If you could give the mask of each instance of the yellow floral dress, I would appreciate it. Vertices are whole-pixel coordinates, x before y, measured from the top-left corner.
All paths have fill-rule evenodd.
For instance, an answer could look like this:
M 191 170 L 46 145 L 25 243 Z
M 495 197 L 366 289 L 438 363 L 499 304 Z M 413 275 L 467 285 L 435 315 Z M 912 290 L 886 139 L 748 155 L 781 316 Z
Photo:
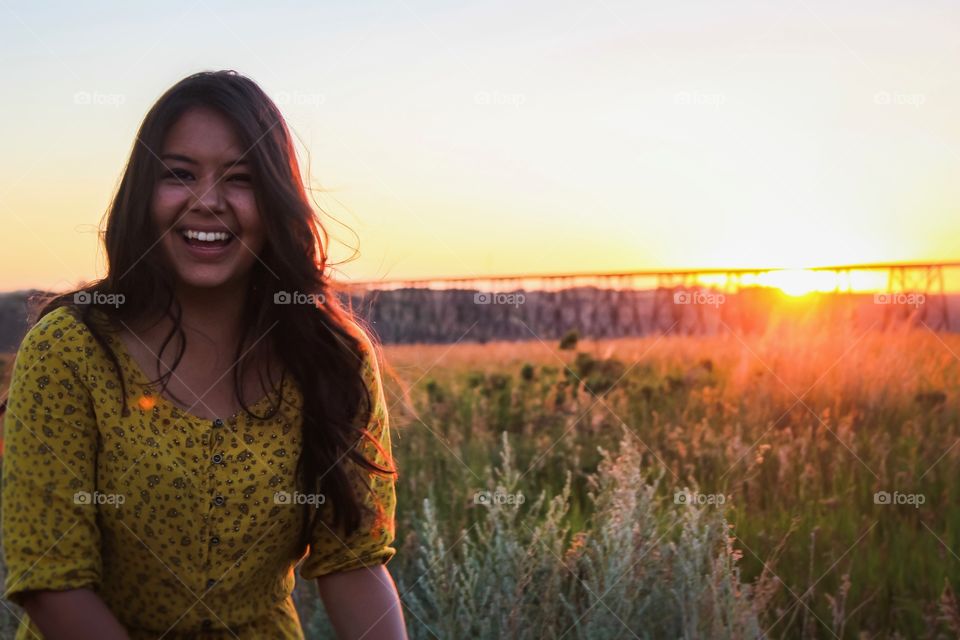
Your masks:
M 147 378 L 116 334 L 106 334 L 126 376 L 129 414 L 122 416 L 118 373 L 85 324 L 64 306 L 47 314 L 26 334 L 15 359 L 4 423 L 4 450 L 2 474 L 2 542 L 7 570 L 4 597 L 20 605 L 24 590 L 90 588 L 97 592 L 133 638 L 275 639 L 304 638 L 291 595 L 298 563 L 301 579 L 312 579 L 330 573 L 389 562 L 394 553 L 395 476 L 366 474 L 375 494 L 368 494 L 357 471 L 357 486 L 377 515 L 347 540 L 329 524 L 329 502 L 295 493 L 295 467 L 301 448 L 301 391 L 289 375 L 280 391 L 270 393 L 250 408 L 262 416 L 280 394 L 283 405 L 272 420 L 253 419 L 242 412 L 217 420 L 202 419 L 183 410 L 146 385 Z M 390 432 L 380 373 L 368 347 L 364 370 L 375 405 L 368 428 L 384 452 L 365 439 L 361 447 L 364 455 L 387 467 L 392 465 Z M 298 547 L 296 539 L 304 516 L 302 503 L 312 499 L 323 516 L 308 547 Z M 43 638 L 35 624 L 24 615 L 15 639 Z

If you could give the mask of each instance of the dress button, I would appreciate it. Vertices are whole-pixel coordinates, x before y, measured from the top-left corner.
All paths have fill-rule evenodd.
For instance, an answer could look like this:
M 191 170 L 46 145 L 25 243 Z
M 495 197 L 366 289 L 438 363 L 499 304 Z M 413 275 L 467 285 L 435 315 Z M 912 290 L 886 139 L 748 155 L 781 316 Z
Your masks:
M 213 545 L 219 544 L 220 540 L 218 536 L 214 535 L 215 536 L 212 536 L 210 540 L 211 544 L 215 544 Z
M 215 464 L 219 464 L 222 462 L 223 456 L 219 453 L 212 455 L 212 462 Z
M 213 426 L 216 427 L 223 427 L 223 420 L 218 418 L 213 421 Z
M 209 619 L 203 619 L 202 624 L 203 628 L 208 629 L 212 627 L 212 621 Z
M 217 584 L 217 580 L 210 578 L 212 579 L 208 579 L 207 583 L 207 587 L 208 591 L 210 589 Z
M 216 495 L 213 501 L 215 505 L 218 506 L 222 506 L 225 502 L 225 497 L 221 495 Z

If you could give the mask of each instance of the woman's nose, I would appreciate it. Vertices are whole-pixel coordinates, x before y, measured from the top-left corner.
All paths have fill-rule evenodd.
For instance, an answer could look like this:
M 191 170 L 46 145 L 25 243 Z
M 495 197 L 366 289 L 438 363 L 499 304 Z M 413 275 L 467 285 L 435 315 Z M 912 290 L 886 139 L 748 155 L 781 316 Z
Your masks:
M 202 181 L 197 185 L 199 189 L 194 192 L 195 198 L 192 209 L 202 212 L 206 211 L 216 213 L 220 213 L 223 209 L 224 202 L 222 181 L 214 177 L 207 180 Z

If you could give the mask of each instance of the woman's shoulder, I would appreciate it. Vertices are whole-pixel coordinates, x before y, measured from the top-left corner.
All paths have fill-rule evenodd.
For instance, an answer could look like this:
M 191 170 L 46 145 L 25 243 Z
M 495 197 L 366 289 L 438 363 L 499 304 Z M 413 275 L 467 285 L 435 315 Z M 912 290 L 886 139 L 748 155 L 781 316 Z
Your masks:
M 380 384 L 380 368 L 378 360 L 378 350 L 372 337 L 368 331 L 359 324 L 354 324 L 352 327 L 359 341 L 361 350 L 361 367 L 364 379 L 368 385 L 375 387 Z
M 359 324 L 355 323 L 353 327 L 360 342 L 362 352 L 361 367 L 361 372 L 372 403 L 370 421 L 378 421 L 386 418 L 386 412 L 385 391 L 381 371 L 380 355 L 381 349 L 370 332 Z
M 64 305 L 56 308 L 41 316 L 26 333 L 18 349 L 17 357 L 29 359 L 45 359 L 49 356 L 70 363 L 72 368 L 84 367 L 97 358 L 100 351 L 97 347 L 88 325 L 82 318 L 79 309 L 70 305 Z
M 35 347 L 43 351 L 59 352 L 69 343 L 86 337 L 88 329 L 81 319 L 75 309 L 68 305 L 58 307 L 41 316 L 28 330 L 21 343 L 21 349 Z

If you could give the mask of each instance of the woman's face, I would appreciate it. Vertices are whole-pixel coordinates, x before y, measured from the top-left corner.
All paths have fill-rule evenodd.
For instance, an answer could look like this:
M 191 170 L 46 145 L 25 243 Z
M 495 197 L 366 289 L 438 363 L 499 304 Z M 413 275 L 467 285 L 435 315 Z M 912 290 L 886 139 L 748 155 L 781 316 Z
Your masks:
M 160 157 L 163 162 L 152 199 L 152 215 L 161 235 L 160 244 L 179 284 L 190 287 L 211 288 L 227 285 L 243 285 L 265 242 L 263 229 L 252 184 L 251 168 L 243 155 L 247 150 L 242 147 L 228 120 L 211 108 L 195 107 L 185 112 L 167 133 Z

